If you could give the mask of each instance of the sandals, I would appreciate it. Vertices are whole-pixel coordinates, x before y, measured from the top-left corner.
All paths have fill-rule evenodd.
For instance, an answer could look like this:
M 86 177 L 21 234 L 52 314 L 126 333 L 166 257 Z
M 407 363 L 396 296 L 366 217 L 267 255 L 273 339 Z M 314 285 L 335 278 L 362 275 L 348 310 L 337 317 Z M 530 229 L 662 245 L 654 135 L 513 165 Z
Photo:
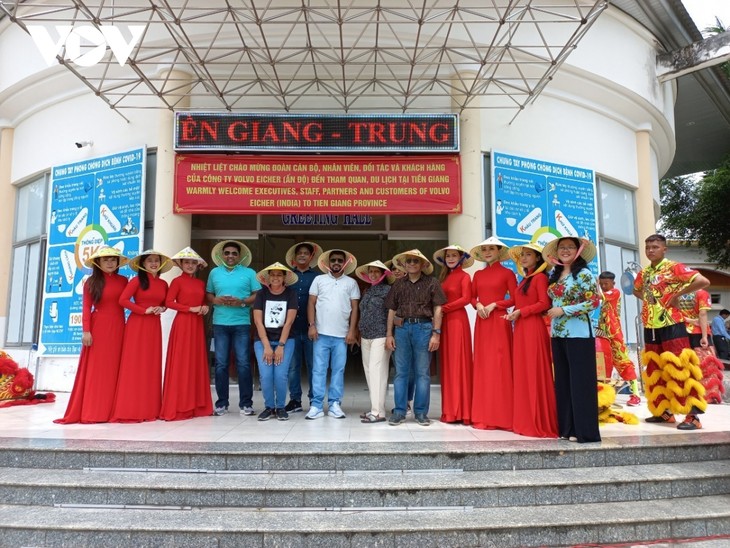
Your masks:
M 375 415 L 370 412 L 371 413 L 366 413 L 362 415 L 361 416 L 361 422 L 364 423 L 374 423 L 385 422 L 387 418 L 376 415 Z

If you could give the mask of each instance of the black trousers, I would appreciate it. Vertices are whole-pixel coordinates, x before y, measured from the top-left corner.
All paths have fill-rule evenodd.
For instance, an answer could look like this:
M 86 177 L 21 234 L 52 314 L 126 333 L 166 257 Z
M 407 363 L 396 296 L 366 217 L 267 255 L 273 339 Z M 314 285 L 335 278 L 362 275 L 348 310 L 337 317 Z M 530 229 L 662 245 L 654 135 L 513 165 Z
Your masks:
M 598 418 L 597 380 L 595 338 L 552 338 L 552 342 L 559 437 L 576 437 L 579 443 L 601 441 Z
M 716 349 L 718 358 L 726 360 L 730 359 L 730 353 L 728 347 L 728 341 L 725 337 L 721 336 L 714 335 L 712 338 Z

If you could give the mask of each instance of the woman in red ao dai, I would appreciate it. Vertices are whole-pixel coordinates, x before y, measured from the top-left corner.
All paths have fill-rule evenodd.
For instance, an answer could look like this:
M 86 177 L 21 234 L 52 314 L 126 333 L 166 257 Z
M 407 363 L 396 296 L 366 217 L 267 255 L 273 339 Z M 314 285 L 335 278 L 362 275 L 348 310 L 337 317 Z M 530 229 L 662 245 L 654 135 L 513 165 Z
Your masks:
M 475 273 L 472 282 L 472 305 L 477 309 L 477 317 L 475 326 L 473 379 L 472 392 L 472 426 L 481 429 L 496 429 L 511 430 L 513 409 L 512 356 L 512 325 L 504 319 L 503 311 L 509 306 L 509 298 L 515 294 L 517 284 L 515 274 L 499 263 L 508 258 L 507 247 L 495 237 L 491 237 L 471 249 L 470 253 L 475 259 L 486 263 L 485 267 Z
M 542 247 L 534 242 L 510 248 L 510 256 L 517 265 L 518 272 L 523 278 L 519 284 L 511 301 L 514 307 L 512 312 L 504 316 L 506 320 L 514 322 L 513 345 L 513 431 L 524 436 L 551 438 L 558 438 L 556 402 L 552 368 L 552 360 L 549 334 L 544 321 L 544 314 L 550 307 L 550 300 L 547 294 L 548 280 L 545 270 L 548 266 L 541 255 Z
M 463 269 L 472 265 L 475 261 L 464 249 L 457 245 L 451 245 L 436 251 L 433 256 L 435 263 L 443 265 L 439 278 L 448 302 L 441 307 L 443 316 L 439 352 L 441 363 L 441 379 L 442 407 L 441 422 L 450 423 L 460 422 L 467 425 L 471 423 L 472 389 L 473 364 L 472 359 L 472 343 L 470 322 L 465 307 L 471 302 L 472 294 L 471 278 Z
M 160 316 L 165 310 L 165 300 L 168 287 L 167 282 L 159 278 L 159 274 L 170 269 L 172 265 L 168 257 L 154 250 L 146 250 L 130 262 L 130 267 L 139 272 L 137 276 L 130 281 L 119 299 L 120 304 L 131 311 L 125 330 L 124 340 L 118 382 L 111 422 L 139 422 L 157 420 L 161 407 L 162 369 L 162 337 Z

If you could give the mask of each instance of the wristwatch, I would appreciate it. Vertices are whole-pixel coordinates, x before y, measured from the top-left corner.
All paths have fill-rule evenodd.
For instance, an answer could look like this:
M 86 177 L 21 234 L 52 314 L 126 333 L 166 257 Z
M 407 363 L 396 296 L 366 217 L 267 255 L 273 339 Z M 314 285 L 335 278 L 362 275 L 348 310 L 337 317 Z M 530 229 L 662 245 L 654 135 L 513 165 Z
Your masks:
M 440 335 L 441 333 L 441 329 L 432 329 L 432 333 Z

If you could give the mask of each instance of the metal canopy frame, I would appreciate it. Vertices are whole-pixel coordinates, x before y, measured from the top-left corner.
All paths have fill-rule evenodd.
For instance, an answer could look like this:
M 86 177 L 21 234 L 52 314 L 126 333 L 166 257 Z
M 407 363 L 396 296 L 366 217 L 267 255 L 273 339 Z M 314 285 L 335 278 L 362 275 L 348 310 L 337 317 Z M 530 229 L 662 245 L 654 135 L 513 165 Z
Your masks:
M 27 31 L 29 25 L 45 25 L 54 40 L 58 40 L 54 25 L 117 26 L 129 41 L 128 25 L 144 25 L 146 30 L 124 66 L 120 66 L 109 50 L 98 64 L 86 68 L 65 59 L 65 45 L 57 60 L 114 110 L 146 108 L 177 109 L 188 96 L 194 107 L 211 110 L 257 110 L 363 112 L 398 112 L 473 108 L 511 109 L 515 116 L 536 99 L 607 6 L 608 0 L 565 0 L 560 3 L 531 0 L 263 0 L 57 0 L 53 2 L 0 0 L 0 14 Z

